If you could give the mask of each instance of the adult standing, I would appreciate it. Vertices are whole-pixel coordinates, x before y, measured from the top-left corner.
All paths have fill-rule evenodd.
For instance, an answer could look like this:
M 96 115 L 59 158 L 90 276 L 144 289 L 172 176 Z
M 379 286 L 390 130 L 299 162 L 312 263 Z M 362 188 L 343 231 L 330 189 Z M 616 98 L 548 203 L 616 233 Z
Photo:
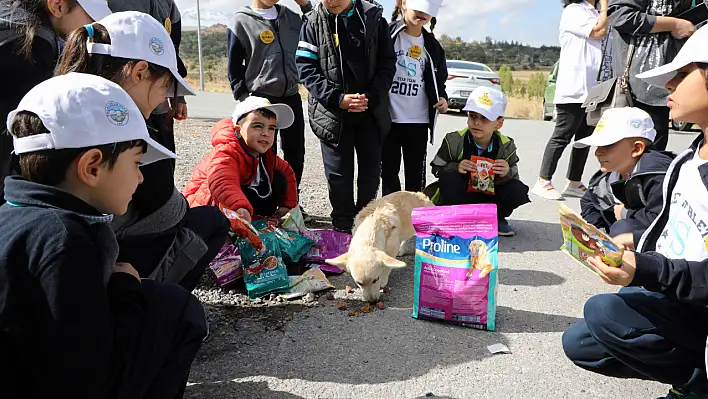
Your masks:
M 581 107 L 590 89 L 595 85 L 603 54 L 603 39 L 607 37 L 609 32 L 608 13 L 608 0 L 599 0 L 599 7 L 597 0 L 563 0 L 564 9 L 561 18 L 559 29 L 561 51 L 555 95 L 557 118 L 555 129 L 546 146 L 538 180 L 531 193 L 547 199 L 560 200 L 565 196 L 574 197 L 582 197 L 586 190 L 581 180 L 590 148 L 573 148 L 571 154 L 567 175 L 568 182 L 562 194 L 555 189 L 551 181 L 563 152 L 573 138 L 577 141 L 592 134 L 592 128 L 587 125 L 585 110 Z
M 669 124 L 669 109 L 667 105 L 668 91 L 662 87 L 651 86 L 635 76 L 639 74 L 671 62 L 679 51 L 685 39 L 693 34 L 696 28 L 691 22 L 674 17 L 691 8 L 693 0 L 610 0 L 608 14 L 610 23 L 617 33 L 613 35 L 613 71 L 616 76 L 621 75 L 625 69 L 629 44 L 634 39 L 635 51 L 630 66 L 629 81 L 635 102 L 635 106 L 642 109 L 651 115 L 657 132 L 654 147 L 659 150 L 665 150 L 668 144 Z

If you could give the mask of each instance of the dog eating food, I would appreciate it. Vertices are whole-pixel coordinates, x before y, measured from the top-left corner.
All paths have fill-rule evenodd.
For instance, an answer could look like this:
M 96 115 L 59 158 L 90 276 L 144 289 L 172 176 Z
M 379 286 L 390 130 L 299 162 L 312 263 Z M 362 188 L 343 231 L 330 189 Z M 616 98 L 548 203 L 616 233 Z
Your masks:
M 416 249 L 413 317 L 427 319 L 440 320 L 480 329 L 493 331 L 496 327 L 496 293 L 498 282 L 498 230 L 496 204 L 477 204 L 415 209 L 412 214 L 412 221 L 416 231 Z

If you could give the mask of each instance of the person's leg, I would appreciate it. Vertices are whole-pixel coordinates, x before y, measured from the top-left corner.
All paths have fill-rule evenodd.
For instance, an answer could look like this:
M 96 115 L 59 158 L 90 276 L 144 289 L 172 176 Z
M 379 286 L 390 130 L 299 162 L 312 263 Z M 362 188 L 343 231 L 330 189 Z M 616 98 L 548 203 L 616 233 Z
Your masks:
M 402 146 L 404 163 L 405 187 L 405 191 L 416 192 L 422 192 L 426 185 L 427 166 L 426 161 L 429 128 L 427 124 L 408 124 L 408 132 Z
M 401 190 L 401 185 L 399 177 L 403 139 L 406 133 L 407 124 L 392 123 L 391 129 L 384 141 L 382 152 L 381 170 L 382 192 L 384 196 Z
M 179 399 L 183 396 L 192 363 L 199 350 L 208 330 L 206 322 L 205 312 L 198 299 L 178 285 L 170 284 L 160 284 L 151 280 L 143 280 L 142 285 L 145 298 L 145 304 L 141 323 L 137 325 L 131 321 L 122 323 L 120 319 L 116 320 L 117 327 L 115 333 L 116 350 L 120 355 L 120 364 L 113 390 L 109 396 L 120 399 L 151 398 Z
M 531 201 L 528 196 L 529 187 L 519 180 L 512 179 L 502 184 L 495 185 L 495 195 L 493 196 L 494 200 L 497 205 L 498 214 L 498 218 L 505 219 L 509 217 L 515 209 Z
M 146 278 L 151 275 L 173 244 L 177 233 L 176 228 L 164 234 L 145 236 L 117 237 L 117 241 L 119 246 L 119 255 L 117 261 L 129 263 L 136 269 L 141 277 Z
M 341 139 L 337 148 L 321 142 L 321 148 L 325 174 L 328 183 L 329 197 L 332 208 L 331 215 L 334 228 L 345 231 L 351 230 L 356 212 L 355 208 L 353 183 L 354 175 L 354 141 L 353 136 L 357 132 L 346 127 L 343 130 Z
M 670 111 L 668 107 L 664 106 L 651 106 L 637 101 L 635 106 L 647 112 L 651 117 L 654 123 L 657 134 L 653 144 L 654 149 L 662 151 L 667 148 L 669 136 L 669 129 Z
M 568 171 L 566 177 L 572 186 L 573 182 L 576 186 L 581 183 L 582 177 L 589 153 L 590 147 L 579 148 L 573 147 L 571 153 L 569 162 Z M 578 141 L 591 135 L 595 128 L 587 125 L 586 114 L 584 110 L 581 107 L 578 112 L 577 119 L 581 122 L 574 135 L 574 140 Z
M 475 203 L 490 203 L 494 201 L 492 196 L 479 193 L 468 193 L 467 188 L 469 181 L 469 176 L 455 171 L 441 171 L 439 175 L 439 191 L 440 189 L 439 205 L 455 205 Z
M 360 126 L 357 127 L 357 132 L 354 137 L 357 160 L 357 196 L 355 212 L 356 214 L 375 199 L 377 195 L 381 177 L 381 159 L 382 143 L 373 114 L 366 117 Z
M 299 188 L 301 181 L 304 168 L 305 154 L 305 133 L 304 118 L 302 104 L 302 100 L 299 95 L 278 99 L 275 103 L 282 103 L 291 107 L 295 116 L 294 122 L 289 128 L 280 130 L 281 147 L 285 160 L 288 162 L 295 173 L 297 182 Z
M 636 288 L 624 288 L 615 294 L 600 294 L 589 299 L 584 306 L 584 319 L 564 333 L 563 346 L 567 356 L 578 366 L 597 373 L 620 378 L 642 378 L 689 389 L 695 392 L 705 392 L 708 387 L 705 372 L 704 356 L 708 331 L 708 309 L 682 303 L 669 299 L 663 295 Z
M 243 192 L 253 209 L 253 215 L 267 217 L 271 216 L 276 212 L 278 207 L 282 202 L 283 197 L 277 198 L 275 195 L 275 178 L 271 182 L 271 194 L 265 197 L 260 196 L 253 190 L 246 186 L 242 186 Z
M 187 273 L 179 283 L 182 287 L 191 292 L 196 286 L 204 272 L 210 263 L 218 253 L 226 241 L 230 227 L 230 223 L 217 207 L 210 206 L 200 206 L 189 209 L 185 218 L 185 227 L 188 228 L 198 235 L 207 246 L 208 250 L 196 263 L 193 269 Z

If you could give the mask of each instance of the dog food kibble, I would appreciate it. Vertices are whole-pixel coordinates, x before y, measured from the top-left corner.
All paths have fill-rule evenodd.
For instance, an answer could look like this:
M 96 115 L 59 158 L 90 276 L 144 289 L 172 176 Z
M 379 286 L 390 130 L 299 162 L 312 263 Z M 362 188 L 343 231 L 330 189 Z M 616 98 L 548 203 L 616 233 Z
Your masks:
M 391 289 L 390 287 L 385 287 L 382 289 L 383 293 L 387 293 L 386 294 L 390 293 Z
M 345 302 L 338 302 L 336 305 L 337 309 L 343 311 L 347 309 L 347 303 Z
M 347 294 L 351 293 L 352 290 L 350 285 L 348 285 L 345 287 L 345 291 Z
M 376 303 L 376 308 L 380 309 L 378 310 L 383 310 L 385 307 L 384 303 L 380 301 Z
M 368 304 L 361 308 L 361 311 L 365 313 L 370 313 L 372 311 L 372 307 Z
M 355 310 L 350 310 L 348 314 L 351 317 L 358 316 L 358 312 L 353 311 Z

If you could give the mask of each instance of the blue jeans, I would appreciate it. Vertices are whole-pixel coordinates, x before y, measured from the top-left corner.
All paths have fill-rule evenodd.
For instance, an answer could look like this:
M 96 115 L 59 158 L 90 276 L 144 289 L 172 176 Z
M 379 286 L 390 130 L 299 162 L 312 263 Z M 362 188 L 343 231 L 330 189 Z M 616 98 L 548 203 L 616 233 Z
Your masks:
M 584 309 L 584 319 L 571 326 L 563 335 L 562 344 L 567 357 L 578 366 L 597 373 L 618 378 L 635 378 L 655 381 L 687 388 L 695 392 L 708 392 L 704 356 L 708 331 L 708 308 L 679 302 L 659 293 L 650 292 L 640 287 L 622 288 L 617 294 L 602 294 L 591 297 L 586 303 Z

